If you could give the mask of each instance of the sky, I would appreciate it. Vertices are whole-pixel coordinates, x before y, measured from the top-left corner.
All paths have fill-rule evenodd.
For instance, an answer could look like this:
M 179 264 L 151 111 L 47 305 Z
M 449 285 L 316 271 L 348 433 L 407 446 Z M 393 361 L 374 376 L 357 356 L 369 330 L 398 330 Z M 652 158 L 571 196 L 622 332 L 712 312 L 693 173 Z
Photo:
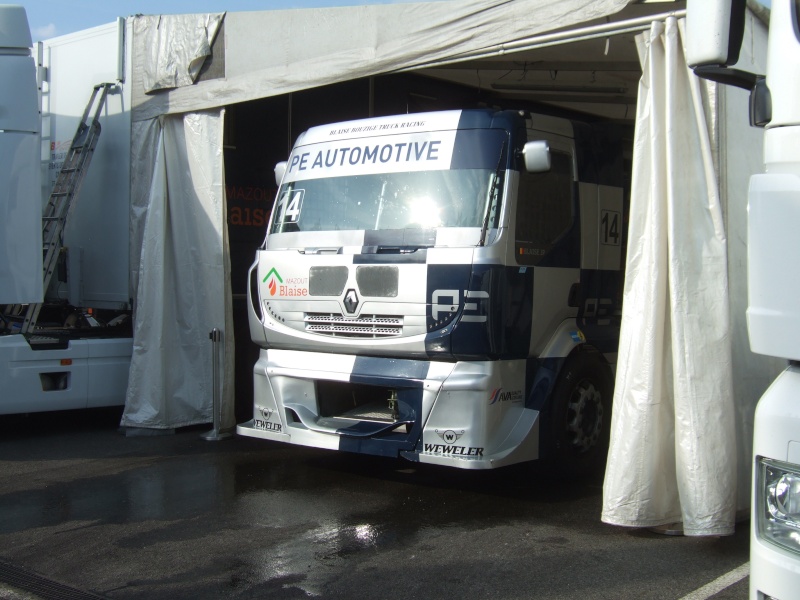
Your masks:
M 374 4 L 381 4 L 416 1 L 420 0 L 21 0 L 21 4 L 26 8 L 32 36 L 34 42 L 113 22 L 118 17 L 124 17 L 136 14 L 170 14 L 239 11 L 268 10 Z M 20 3 L 20 0 L 0 0 L 0 2 Z M 760 0 L 763 5 L 770 6 L 770 0 Z
M 34 42 L 113 22 L 118 17 L 124 17 L 136 14 L 170 14 L 285 9 L 392 3 L 413 0 L 20 0 L 0 0 L 9 3 L 20 3 L 25 7 L 32 36 Z

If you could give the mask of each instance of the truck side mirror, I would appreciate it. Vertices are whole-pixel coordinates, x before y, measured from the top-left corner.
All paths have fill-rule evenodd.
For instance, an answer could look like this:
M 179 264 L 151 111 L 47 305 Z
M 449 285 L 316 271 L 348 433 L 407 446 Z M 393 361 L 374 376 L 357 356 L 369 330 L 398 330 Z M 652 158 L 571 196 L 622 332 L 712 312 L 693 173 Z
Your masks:
M 686 45 L 686 57 L 688 65 L 692 67 L 713 65 L 718 66 L 727 66 L 737 63 L 744 34 L 746 10 L 746 0 L 687 0 Z
M 274 170 L 276 185 L 280 186 L 287 168 L 288 162 L 286 161 L 281 161 L 275 165 Z
M 728 66 L 737 63 L 744 34 L 746 11 L 746 0 L 687 0 L 686 37 L 686 55 L 687 63 L 693 70 L 696 76 L 719 83 L 738 87 L 750 91 L 750 122 L 752 126 L 764 127 L 772 118 L 771 96 L 763 76 Z
M 549 171 L 551 167 L 551 159 L 549 143 L 543 140 L 527 142 L 524 146 L 522 151 L 526 170 L 531 173 L 539 173 Z

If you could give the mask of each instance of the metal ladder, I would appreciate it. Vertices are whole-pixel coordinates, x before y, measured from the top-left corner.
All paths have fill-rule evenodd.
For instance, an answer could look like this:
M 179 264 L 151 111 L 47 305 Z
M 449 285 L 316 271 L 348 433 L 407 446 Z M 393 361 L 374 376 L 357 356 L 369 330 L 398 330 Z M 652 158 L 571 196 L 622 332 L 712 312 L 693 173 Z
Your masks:
M 92 93 L 56 181 L 48 202 L 43 212 L 42 227 L 43 255 L 43 291 L 46 293 L 63 245 L 63 234 L 66 222 L 71 206 L 78 194 L 101 131 L 99 120 L 108 92 L 116 84 L 104 83 L 94 86 Z M 31 334 L 37 322 L 42 303 L 28 305 L 21 331 L 23 335 Z

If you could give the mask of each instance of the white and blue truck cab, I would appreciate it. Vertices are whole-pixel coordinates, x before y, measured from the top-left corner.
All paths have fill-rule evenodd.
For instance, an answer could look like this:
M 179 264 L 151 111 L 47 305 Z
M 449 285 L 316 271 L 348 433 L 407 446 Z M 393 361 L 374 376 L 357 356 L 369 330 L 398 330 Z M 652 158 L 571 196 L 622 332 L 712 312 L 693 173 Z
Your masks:
M 459 110 L 372 118 L 315 127 L 300 135 L 287 162 L 275 168 L 280 185 L 265 240 L 249 273 L 248 306 L 251 337 L 262 348 L 254 370 L 254 418 L 236 428 L 241 435 L 321 448 L 396 457 L 469 469 L 487 469 L 547 457 L 569 472 L 582 472 L 605 463 L 621 310 L 624 180 L 622 154 L 605 145 L 590 126 L 563 118 L 513 111 Z

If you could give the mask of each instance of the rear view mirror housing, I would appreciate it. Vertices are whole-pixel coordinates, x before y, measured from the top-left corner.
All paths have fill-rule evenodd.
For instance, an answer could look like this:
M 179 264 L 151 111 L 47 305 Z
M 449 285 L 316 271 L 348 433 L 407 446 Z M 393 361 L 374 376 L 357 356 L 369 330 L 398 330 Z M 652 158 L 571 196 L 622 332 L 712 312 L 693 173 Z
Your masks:
M 770 91 L 767 87 L 764 76 L 729 66 L 737 63 L 745 30 L 746 0 L 687 0 L 686 37 L 686 55 L 687 63 L 698 77 L 726 85 L 734 86 L 750 91 L 750 125 L 760 127 L 766 126 L 772 120 L 772 107 Z
M 549 142 L 542 140 L 527 142 L 524 146 L 522 152 L 526 171 L 533 173 L 540 173 L 549 171 L 551 167 L 551 159 Z
M 746 0 L 687 0 L 686 39 L 686 57 L 688 65 L 693 68 L 700 66 L 728 66 L 737 63 L 744 34 L 746 9 Z

